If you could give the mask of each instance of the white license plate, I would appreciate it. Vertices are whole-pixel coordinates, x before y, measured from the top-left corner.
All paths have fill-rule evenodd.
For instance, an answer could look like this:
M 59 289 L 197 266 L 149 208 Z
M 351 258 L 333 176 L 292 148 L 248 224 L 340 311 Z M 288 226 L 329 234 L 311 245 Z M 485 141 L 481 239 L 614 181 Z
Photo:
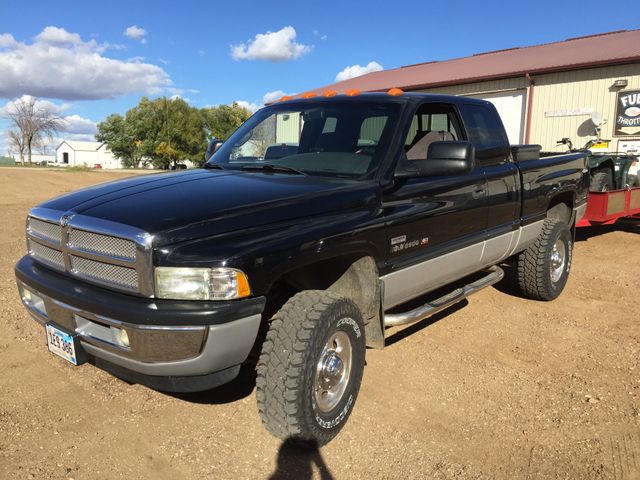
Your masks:
M 46 331 L 47 343 L 49 351 L 63 358 L 76 366 L 78 364 L 76 356 L 74 341 L 73 337 L 69 334 L 60 330 L 49 324 L 46 324 Z

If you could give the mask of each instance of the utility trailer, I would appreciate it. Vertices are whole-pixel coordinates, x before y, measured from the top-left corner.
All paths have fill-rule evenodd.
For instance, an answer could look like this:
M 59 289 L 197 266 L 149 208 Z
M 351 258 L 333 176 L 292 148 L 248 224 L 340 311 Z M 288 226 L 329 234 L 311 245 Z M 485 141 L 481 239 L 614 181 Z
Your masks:
M 583 227 L 614 224 L 619 218 L 632 217 L 640 219 L 640 186 L 616 190 L 601 192 L 589 192 L 586 211 L 584 216 L 577 223 L 576 227 Z

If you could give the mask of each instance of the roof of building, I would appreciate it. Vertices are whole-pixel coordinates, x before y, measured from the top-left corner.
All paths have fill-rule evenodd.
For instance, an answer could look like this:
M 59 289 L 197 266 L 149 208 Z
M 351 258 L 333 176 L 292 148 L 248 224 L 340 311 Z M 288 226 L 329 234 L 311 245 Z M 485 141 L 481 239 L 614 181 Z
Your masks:
M 395 87 L 411 90 L 521 76 L 527 74 L 537 74 L 580 69 L 619 64 L 640 62 L 640 30 L 623 30 L 612 32 L 573 38 L 557 42 L 527 47 L 519 47 L 477 54 L 468 57 L 410 65 L 394 69 L 375 72 L 339 82 L 314 90 L 315 94 L 326 90 L 333 90 L 341 94 L 351 89 L 365 91 L 380 91 Z
M 105 143 L 101 142 L 74 141 L 67 140 L 63 140 L 60 144 L 56 149 L 60 148 L 64 143 L 68 144 L 73 150 L 88 151 L 96 151 Z

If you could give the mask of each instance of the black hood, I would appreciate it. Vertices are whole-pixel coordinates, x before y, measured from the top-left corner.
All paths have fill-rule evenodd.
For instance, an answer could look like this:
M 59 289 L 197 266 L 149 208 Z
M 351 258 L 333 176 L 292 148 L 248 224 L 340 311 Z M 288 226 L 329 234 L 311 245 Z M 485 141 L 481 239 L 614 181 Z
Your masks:
M 136 227 L 154 235 L 154 245 L 158 246 L 198 238 L 340 210 L 361 207 L 371 202 L 375 196 L 374 183 L 322 177 L 272 173 L 227 171 L 200 169 L 184 172 L 140 176 L 94 186 L 58 197 L 39 206 L 64 211 L 69 211 Z

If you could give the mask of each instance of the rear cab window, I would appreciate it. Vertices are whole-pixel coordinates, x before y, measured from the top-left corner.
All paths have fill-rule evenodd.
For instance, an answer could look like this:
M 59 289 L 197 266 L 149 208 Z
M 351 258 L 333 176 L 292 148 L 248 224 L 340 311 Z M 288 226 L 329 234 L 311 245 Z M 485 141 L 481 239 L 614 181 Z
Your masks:
M 485 165 L 503 162 L 510 155 L 510 145 L 503 125 L 499 115 L 494 106 L 489 103 L 485 104 L 470 104 L 464 103 L 461 108 L 461 112 L 469 139 L 474 145 L 476 149 L 476 157 L 480 163 Z

